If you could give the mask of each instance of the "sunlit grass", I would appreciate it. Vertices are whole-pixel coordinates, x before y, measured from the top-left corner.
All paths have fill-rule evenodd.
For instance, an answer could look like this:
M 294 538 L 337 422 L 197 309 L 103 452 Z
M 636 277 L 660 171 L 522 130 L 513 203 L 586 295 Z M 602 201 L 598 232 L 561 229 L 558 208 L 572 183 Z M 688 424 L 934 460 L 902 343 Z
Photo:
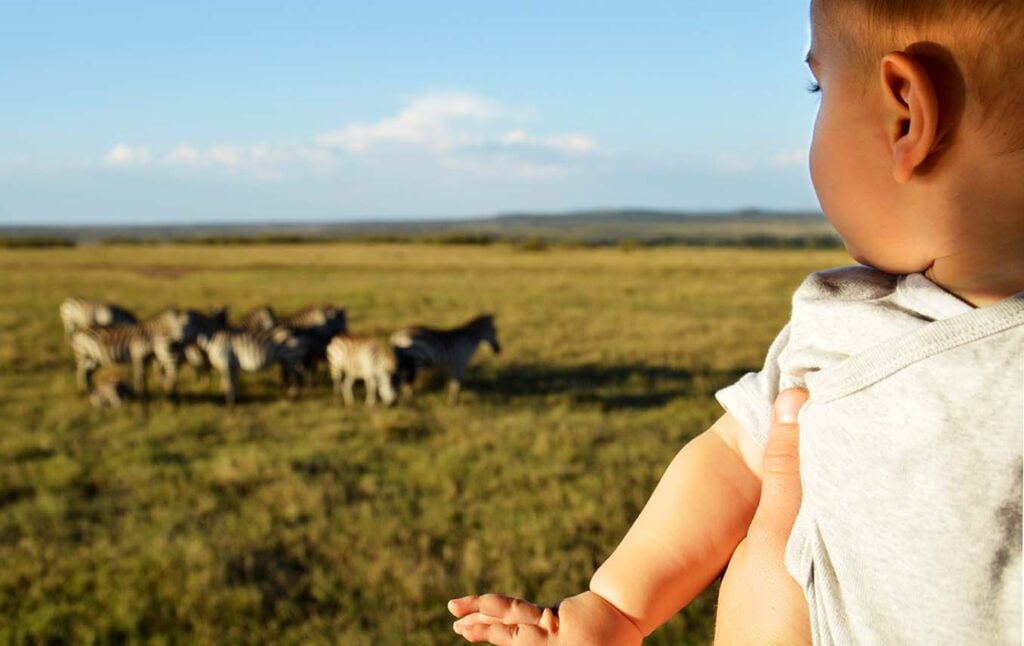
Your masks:
M 405 245 L 308 245 L 230 247 L 140 246 L 0 251 L 4 290 L 0 312 L 0 641 L 106 641 L 404 644 L 456 643 L 444 603 L 451 596 L 496 589 L 547 603 L 579 591 L 621 537 L 674 453 L 720 414 L 712 392 L 761 363 L 768 345 L 787 317 L 790 293 L 810 270 L 850 262 L 843 252 L 670 249 L 553 249 L 533 252 L 506 246 L 468 247 Z M 282 311 L 321 301 L 347 306 L 352 330 L 382 337 L 408 323 L 454 325 L 481 311 L 495 312 L 504 353 L 496 358 L 482 348 L 470 370 L 460 407 L 447 408 L 440 388 L 428 389 L 413 405 L 374 411 L 338 406 L 322 382 L 292 403 L 281 395 L 276 374 L 242 376 L 242 403 L 231 411 L 186 373 L 177 406 L 158 395 L 117 410 L 94 411 L 75 391 L 71 357 L 62 336 L 56 305 L 69 294 L 112 300 L 147 315 L 167 305 L 228 304 L 235 313 L 265 302 Z M 714 600 L 707 594 L 647 640 L 652 644 L 708 643 Z

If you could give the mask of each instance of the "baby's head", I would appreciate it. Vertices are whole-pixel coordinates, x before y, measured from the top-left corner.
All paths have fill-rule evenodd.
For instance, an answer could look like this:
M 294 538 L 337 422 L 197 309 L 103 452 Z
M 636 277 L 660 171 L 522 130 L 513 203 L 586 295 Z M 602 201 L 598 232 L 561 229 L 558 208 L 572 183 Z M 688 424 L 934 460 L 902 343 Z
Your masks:
M 808 61 L 822 95 L 811 151 L 811 175 L 824 212 L 842 237 L 857 260 L 895 274 L 928 270 L 937 259 L 970 252 L 978 255 L 1009 231 L 1024 235 L 1024 50 L 1024 0 L 812 0 L 812 40 Z

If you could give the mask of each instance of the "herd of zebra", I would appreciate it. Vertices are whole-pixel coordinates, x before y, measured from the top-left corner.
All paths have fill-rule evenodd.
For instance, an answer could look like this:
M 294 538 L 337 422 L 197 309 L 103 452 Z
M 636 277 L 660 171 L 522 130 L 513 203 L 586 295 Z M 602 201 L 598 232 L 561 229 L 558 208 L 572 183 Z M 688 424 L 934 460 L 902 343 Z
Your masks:
M 492 315 L 481 315 L 454 329 L 439 329 L 423 326 L 406 327 L 392 334 L 389 342 L 349 334 L 345 309 L 329 305 L 307 307 L 288 316 L 278 316 L 270 306 L 258 306 L 236 320 L 229 321 L 227 307 L 216 307 L 203 312 L 193 309 L 170 308 L 145 321 L 123 306 L 74 297 L 62 301 L 59 310 L 65 334 L 74 355 L 78 387 L 96 407 L 118 406 L 123 398 L 146 395 L 146 374 L 152 361 L 159 365 L 164 392 L 173 397 L 179 368 L 186 363 L 209 384 L 217 370 L 227 404 L 233 405 L 237 397 L 239 372 L 253 372 L 279 365 L 287 393 L 293 397 L 305 382 L 315 376 L 319 363 L 327 362 L 335 394 L 349 404 L 354 402 L 353 385 L 361 379 L 366 387 L 366 405 L 373 406 L 379 397 L 387 406 L 398 400 L 398 393 L 411 398 L 416 375 L 424 368 L 442 369 L 449 374 L 448 401 L 456 404 L 466 366 L 480 343 L 487 343 L 496 354 L 501 351 Z M 93 382 L 93 375 L 100 367 L 130 363 L 133 374 L 131 387 L 116 376 Z

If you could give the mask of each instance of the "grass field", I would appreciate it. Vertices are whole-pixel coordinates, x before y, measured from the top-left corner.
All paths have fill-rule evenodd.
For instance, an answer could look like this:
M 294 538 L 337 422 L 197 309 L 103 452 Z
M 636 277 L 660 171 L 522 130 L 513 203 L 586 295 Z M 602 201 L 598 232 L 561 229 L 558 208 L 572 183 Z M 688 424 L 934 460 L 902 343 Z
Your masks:
M 615 546 L 676 451 L 721 414 L 712 393 L 760 364 L 772 338 L 787 318 L 790 294 L 809 271 L 851 262 L 841 251 L 753 251 L 721 249 L 554 249 L 532 252 L 505 246 L 307 244 L 296 246 L 84 246 L 72 249 L 0 249 L 0 642 L 456 644 L 444 602 L 452 596 L 493 589 L 548 603 L 584 589 L 591 573 Z M 413 404 L 385 410 L 345 409 L 334 403 L 324 382 L 290 402 L 280 394 L 276 374 L 242 376 L 242 404 L 230 410 L 185 372 L 177 405 L 157 395 L 117 410 L 94 410 L 75 391 L 71 356 L 62 336 L 56 305 L 69 294 L 112 300 L 148 315 L 167 305 L 227 304 L 237 313 L 266 301 L 282 311 L 324 301 L 346 306 L 352 331 L 383 336 L 407 323 L 456 324 L 483 310 L 495 313 L 504 353 L 495 357 L 482 347 L 470 370 L 461 406 L 446 407 L 440 386 L 429 389 Z M 708 644 L 713 618 L 712 590 L 650 637 L 648 644 Z

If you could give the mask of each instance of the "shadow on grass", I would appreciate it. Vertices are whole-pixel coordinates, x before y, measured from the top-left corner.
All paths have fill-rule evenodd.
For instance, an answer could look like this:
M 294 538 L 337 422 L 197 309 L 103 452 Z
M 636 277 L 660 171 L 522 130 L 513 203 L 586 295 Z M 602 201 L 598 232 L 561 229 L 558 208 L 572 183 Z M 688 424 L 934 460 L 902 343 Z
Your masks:
M 185 406 L 199 404 L 210 404 L 226 406 L 225 396 L 221 392 L 211 391 L 207 392 L 193 391 L 179 391 L 174 398 L 170 399 L 175 405 Z M 283 393 L 278 393 L 263 391 L 255 392 L 239 392 L 236 398 L 236 407 L 245 405 L 271 402 L 289 398 Z
M 557 396 L 567 397 L 573 402 L 584 404 L 596 404 L 605 410 L 638 409 L 660 407 L 679 397 L 712 396 L 715 391 L 734 382 L 751 369 L 744 368 L 724 371 L 701 369 L 693 370 L 636 363 L 632 364 L 583 364 L 579 365 L 511 364 L 470 372 L 463 384 L 464 392 L 471 392 L 483 400 L 499 403 L 522 398 Z M 436 388 L 440 379 L 434 377 L 425 384 L 430 391 Z
M 470 370 L 463 384 L 463 393 L 488 404 L 511 404 L 518 400 L 557 397 L 568 399 L 571 403 L 597 405 L 603 410 L 643 409 L 662 407 L 679 397 L 712 397 L 715 391 L 736 381 L 744 374 L 759 368 L 741 368 L 729 370 L 690 369 L 639 363 L 569 365 L 517 363 L 481 366 Z M 416 382 L 417 397 L 412 404 L 405 402 L 398 406 L 417 411 L 424 418 L 412 422 L 395 420 L 387 431 L 397 439 L 416 441 L 424 438 L 437 423 L 417 396 L 427 394 L 444 396 L 446 376 L 438 371 L 426 371 Z M 223 394 L 216 390 L 196 390 L 184 388 L 171 401 L 177 408 L 206 403 L 226 407 Z M 235 406 L 240 407 L 290 399 L 283 391 L 254 384 L 252 388 L 240 391 Z M 292 402 L 299 404 L 306 401 L 335 397 L 329 388 L 319 384 L 306 386 Z M 159 401 L 162 396 L 152 394 L 137 401 L 147 411 L 149 404 Z M 363 394 L 360 385 L 359 397 L 360 407 Z

